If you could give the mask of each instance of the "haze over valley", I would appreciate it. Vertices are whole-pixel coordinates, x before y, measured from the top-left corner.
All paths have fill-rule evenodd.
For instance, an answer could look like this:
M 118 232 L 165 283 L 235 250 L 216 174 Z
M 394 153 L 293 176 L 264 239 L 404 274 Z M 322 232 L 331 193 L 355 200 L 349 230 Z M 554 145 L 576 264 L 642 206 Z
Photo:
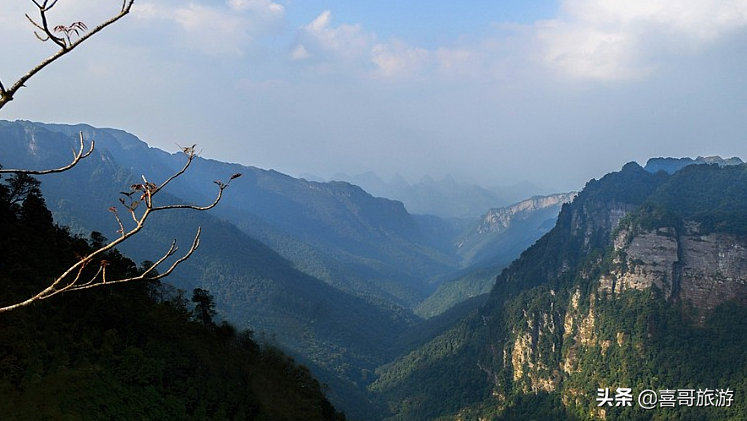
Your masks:
M 747 0 L 625 1 L 562 0 L 435 2 L 240 0 L 21 0 L 0 5 L 0 157 L 0 420 L 331 421 L 689 421 L 742 421 L 747 413 L 747 267 L 747 89 Z
M 122 252 L 138 261 L 149 260 L 166 250 L 172 238 L 186 242 L 200 226 L 202 231 L 201 248 L 168 278 L 168 283 L 187 291 L 202 287 L 214 296 L 218 317 L 239 327 L 252 330 L 312 368 L 312 373 L 329 385 L 328 396 L 336 406 L 355 418 L 376 419 L 400 412 L 386 408 L 388 399 L 403 399 L 400 388 L 390 389 L 391 364 L 406 364 L 410 352 L 426 352 L 445 336 L 464 331 L 463 323 L 485 308 L 496 292 L 495 277 L 529 259 L 521 252 L 538 248 L 560 229 L 556 224 L 559 212 L 576 199 L 576 192 L 534 196 L 508 206 L 490 208 L 477 217 L 447 217 L 409 213 L 402 202 L 372 195 L 356 185 L 338 181 L 320 182 L 297 179 L 275 171 L 197 158 L 189 172 L 174 180 L 161 198 L 165 203 L 200 203 L 209 200 L 217 181 L 226 174 L 241 174 L 216 209 L 206 213 L 171 213 L 158 215 L 153 226 L 121 246 Z M 152 148 L 131 134 L 119 130 L 18 121 L 0 123 L 7 159 L 27 168 L 50 168 L 64 164 L 65 151 L 74 145 L 79 134 L 97 141 L 93 154 L 68 171 L 45 179 L 40 186 L 56 222 L 84 236 L 93 231 L 115 239 L 117 225 L 107 209 L 123 195 L 107 186 L 136 184 L 139 174 L 149 174 L 147 179 L 166 178 L 183 164 L 183 156 Z M 644 170 L 634 162 L 625 166 L 624 173 L 636 170 L 660 184 L 666 172 L 675 173 L 689 166 L 726 165 L 742 169 L 741 159 L 700 158 L 694 159 L 651 159 Z M 649 195 L 631 182 L 628 193 L 610 193 L 645 197 Z M 637 208 L 627 198 L 616 218 Z M 441 195 L 456 194 L 455 183 L 447 181 Z M 462 183 L 461 195 L 483 191 Z M 519 288 L 531 288 L 539 279 L 529 277 Z M 591 181 L 584 190 L 588 197 L 599 182 Z M 605 239 L 617 224 L 617 219 L 606 226 Z M 553 247 L 543 253 L 557 253 Z

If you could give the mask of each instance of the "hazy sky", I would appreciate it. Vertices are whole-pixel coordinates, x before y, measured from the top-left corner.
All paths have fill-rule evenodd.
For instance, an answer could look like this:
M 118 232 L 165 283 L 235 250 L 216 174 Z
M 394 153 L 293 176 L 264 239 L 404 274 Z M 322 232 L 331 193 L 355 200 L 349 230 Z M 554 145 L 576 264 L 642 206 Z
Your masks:
M 203 156 L 278 170 L 292 175 L 376 172 L 386 178 L 398 172 L 414 182 L 426 173 L 438 178 L 451 173 L 455 178 L 485 185 L 505 185 L 527 180 L 554 190 L 576 189 L 633 159 L 642 163 L 651 156 L 747 155 L 747 0 L 574 0 L 356 1 L 286 0 L 138 0 L 132 14 L 32 80 L 0 114 L 0 118 L 70 123 L 82 122 L 128 130 L 152 145 L 174 152 L 176 144 L 200 144 Z M 0 79 L 7 85 L 54 49 L 38 41 L 23 14 L 35 12 L 30 1 L 14 0 L 0 4 Z M 60 0 L 50 18 L 54 25 L 82 21 L 90 27 L 118 10 L 122 0 Z

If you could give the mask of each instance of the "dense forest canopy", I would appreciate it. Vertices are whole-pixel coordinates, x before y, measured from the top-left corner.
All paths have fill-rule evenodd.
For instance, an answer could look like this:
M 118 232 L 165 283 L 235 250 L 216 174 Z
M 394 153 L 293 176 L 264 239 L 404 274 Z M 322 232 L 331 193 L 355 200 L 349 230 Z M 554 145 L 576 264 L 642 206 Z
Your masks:
M 747 409 L 747 328 L 743 322 L 747 314 L 745 294 L 726 299 L 709 309 L 693 308 L 699 304 L 664 294 L 658 286 L 607 293 L 600 286 L 600 279 L 616 271 L 632 278 L 648 276 L 624 261 L 624 249 L 616 249 L 613 243 L 622 228 L 635 234 L 648 233 L 655 253 L 663 253 L 664 243 L 689 234 L 688 241 L 708 248 L 703 238 L 713 234 L 713 249 L 700 248 L 719 257 L 725 249 L 743 250 L 745 243 L 747 166 L 693 165 L 673 174 L 647 172 L 633 162 L 619 171 L 589 182 L 572 204 L 564 205 L 555 227 L 502 272 L 485 304 L 434 339 L 380 369 L 371 390 L 387 399 L 394 414 L 390 419 L 425 420 L 461 419 L 590 421 L 596 419 L 636 421 L 673 420 L 741 420 Z M 637 404 L 621 407 L 601 407 L 596 399 L 598 390 L 619 388 L 631 388 L 637 397 L 643 390 L 697 390 L 734 397 L 728 405 L 707 403 L 645 409 Z M 714 272 L 714 283 L 701 285 L 705 292 L 720 288 L 739 290 L 744 278 L 728 279 Z M 675 264 L 660 269 L 671 279 L 681 265 L 698 263 L 682 261 L 684 250 L 672 251 Z M 745 257 L 738 261 L 718 260 L 721 270 L 735 272 Z
M 206 420 L 343 420 L 344 415 L 336 411 L 324 396 L 324 389 L 308 370 L 275 348 L 258 344 L 250 331 L 239 332 L 228 323 L 215 324 L 209 291 L 196 290 L 193 295 L 194 306 L 183 292 L 155 281 L 108 286 L 73 294 L 67 294 L 4 314 L 0 320 L 0 411 L 4 420 Z M 87 239 L 71 235 L 66 228 L 55 225 L 39 191 L 37 181 L 27 176 L 10 176 L 0 182 L 0 289 L 3 303 L 19 300 L 33 292 L 73 261 L 106 241 L 95 232 Z M 128 275 L 144 271 L 151 263 L 137 264 L 113 249 L 100 259 L 113 274 Z

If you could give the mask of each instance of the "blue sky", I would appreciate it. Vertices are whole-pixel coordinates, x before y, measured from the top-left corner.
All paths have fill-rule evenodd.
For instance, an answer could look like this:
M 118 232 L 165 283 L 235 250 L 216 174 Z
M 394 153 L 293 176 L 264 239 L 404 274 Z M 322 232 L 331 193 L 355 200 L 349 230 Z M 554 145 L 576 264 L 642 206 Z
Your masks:
M 441 43 L 448 43 L 461 36 L 487 32 L 495 22 L 531 23 L 537 20 L 551 18 L 557 10 L 558 5 L 554 0 L 500 1 L 481 0 L 465 2 L 420 0 L 402 1 L 385 0 L 383 1 L 333 1 L 327 2 L 305 1 L 292 3 L 288 8 L 288 18 L 292 26 L 301 26 L 314 19 L 324 10 L 331 10 L 339 22 L 356 22 L 365 23 L 366 29 L 375 33 L 383 38 L 396 37 L 412 43 L 431 48 L 436 47 Z
M 296 174 L 310 173 L 323 177 L 342 172 L 352 174 L 373 171 L 385 178 L 398 173 L 415 182 L 427 173 L 435 178 L 446 176 L 490 186 L 530 181 L 550 191 L 580 189 L 587 180 L 618 169 L 632 159 L 644 163 L 648 157 L 714 155 L 747 157 L 747 72 L 747 0 L 571 0 L 430 2 L 277 0 L 138 0 L 132 14 L 38 76 L 0 114 L 0 118 L 88 124 L 126 129 L 155 146 L 172 152 L 178 144 L 200 143 L 204 156 Z M 55 49 L 37 40 L 23 14 L 34 12 L 30 1 L 13 1 L 0 5 L 0 52 L 13 59 L 0 61 L 0 80 L 7 84 Z M 60 0 L 50 18 L 55 24 L 82 21 L 91 26 L 116 12 L 121 0 Z

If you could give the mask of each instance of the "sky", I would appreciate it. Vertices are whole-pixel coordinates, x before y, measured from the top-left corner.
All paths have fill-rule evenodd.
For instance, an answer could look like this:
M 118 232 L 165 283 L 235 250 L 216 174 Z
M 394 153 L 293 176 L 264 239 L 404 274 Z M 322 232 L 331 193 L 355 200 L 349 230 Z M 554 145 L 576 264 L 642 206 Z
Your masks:
M 532 182 L 547 192 L 579 189 L 589 180 L 619 169 L 630 160 L 643 164 L 650 156 L 747 156 L 747 0 L 466 0 L 459 2 L 434 1 L 212 0 L 136 0 L 133 12 L 30 80 L 12 102 L 0 111 L 0 119 L 87 124 L 125 129 L 154 146 L 169 151 L 197 142 L 204 157 L 280 171 L 291 175 L 312 174 L 325 178 L 337 173 L 360 174 L 371 170 L 385 179 L 400 174 L 413 183 L 425 175 L 454 178 L 488 187 Z M 24 13 L 35 14 L 31 1 L 5 1 L 0 7 L 0 80 L 7 86 L 55 49 L 37 40 Z M 83 21 L 89 28 L 118 12 L 122 0 L 60 0 L 48 16 L 53 25 Z

